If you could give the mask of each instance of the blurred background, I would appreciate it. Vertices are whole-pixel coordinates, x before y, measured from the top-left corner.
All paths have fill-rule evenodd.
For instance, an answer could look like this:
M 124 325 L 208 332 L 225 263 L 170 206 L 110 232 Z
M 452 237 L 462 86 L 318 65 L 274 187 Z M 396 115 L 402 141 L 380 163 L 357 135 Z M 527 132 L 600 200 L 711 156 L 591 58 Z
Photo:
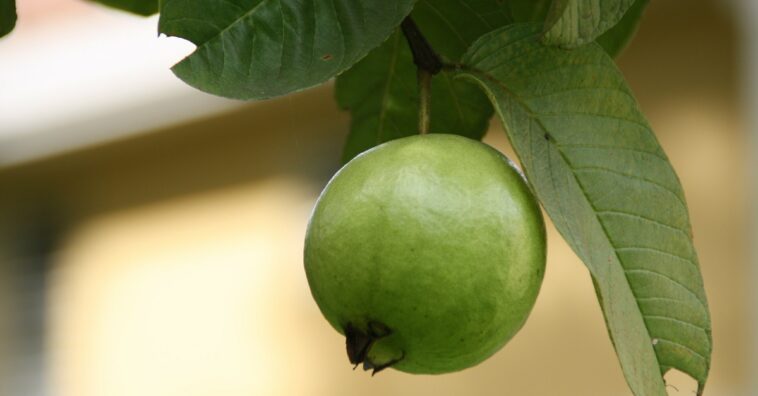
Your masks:
M 388 370 L 373 378 L 349 366 L 343 340 L 323 319 L 311 298 L 302 267 L 302 243 L 307 220 L 316 196 L 336 168 L 350 119 L 333 102 L 330 84 L 298 94 L 265 102 L 232 102 L 191 90 L 172 75 L 168 67 L 193 50 L 189 43 L 156 35 L 157 18 L 140 18 L 76 0 L 20 0 L 17 30 L 0 41 L 0 395 L 79 396 L 356 395 L 630 395 L 607 334 L 587 270 L 549 224 L 549 253 L 546 277 L 533 314 L 521 332 L 498 354 L 475 368 L 444 376 L 414 376 Z M 758 2 L 751 0 L 652 1 L 634 41 L 618 61 L 679 175 L 686 191 L 713 321 L 714 351 L 707 395 L 758 395 L 758 314 L 756 224 L 758 126 Z M 692 395 L 696 385 L 681 373 L 667 375 L 669 395 Z M 485 140 L 505 152 L 511 149 L 495 122 Z

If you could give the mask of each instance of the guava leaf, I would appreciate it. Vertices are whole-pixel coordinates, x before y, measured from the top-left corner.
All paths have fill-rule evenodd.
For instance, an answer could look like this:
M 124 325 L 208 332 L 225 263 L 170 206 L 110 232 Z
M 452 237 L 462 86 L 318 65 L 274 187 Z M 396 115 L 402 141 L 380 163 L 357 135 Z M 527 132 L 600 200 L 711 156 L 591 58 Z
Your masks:
M 343 154 L 343 161 L 347 162 L 359 153 L 384 142 L 418 133 L 418 112 L 419 100 L 416 69 L 409 46 L 402 33 L 397 31 L 382 45 L 372 51 L 352 68 L 336 79 L 336 97 L 340 107 L 351 111 L 351 130 Z M 480 139 L 487 129 L 493 110 L 487 98 L 476 85 L 460 80 L 453 80 L 449 72 L 442 72 L 433 77 L 430 117 L 430 132 L 435 133 L 446 133 L 463 135 L 475 139 Z
M 0 0 L 0 37 L 4 36 L 9 33 L 14 29 L 16 23 L 17 17 L 15 5 L 15 0 Z
M 114 8 L 140 15 L 147 16 L 154 14 L 158 12 L 159 4 L 159 0 L 89 0 Z
M 617 24 L 595 39 L 612 57 L 618 56 L 631 40 L 637 30 L 640 20 L 649 0 L 636 0 L 622 18 Z M 551 4 L 551 0 L 510 0 L 504 4 L 513 22 L 544 22 L 548 14 Z
M 543 41 L 547 44 L 560 46 L 564 48 L 573 48 L 591 42 L 618 23 L 635 0 L 555 0 L 549 12 L 545 23 Z
M 479 83 L 493 102 L 533 189 L 559 231 L 587 266 L 596 284 L 600 304 L 621 365 L 630 388 L 637 395 L 666 395 L 662 375 L 673 367 L 697 379 L 701 393 L 709 371 L 712 345 L 710 317 L 696 253 L 693 244 L 688 211 L 679 180 L 614 62 L 596 43 L 568 51 L 540 44 L 540 25 L 521 24 L 506 27 L 485 36 L 476 42 L 462 59 L 461 76 Z
M 346 70 L 385 40 L 411 10 L 415 0 L 307 0 L 163 0 L 161 4 L 159 32 L 191 40 L 197 47 L 193 53 L 172 68 L 176 75 L 190 85 L 213 94 L 240 99 L 260 99 L 274 97 L 314 86 Z
M 415 67 L 412 62 L 412 56 L 402 33 L 396 32 L 382 45 L 372 51 L 352 68 L 338 77 L 335 84 L 335 96 L 340 107 L 351 112 L 351 121 L 350 132 L 343 153 L 343 162 L 347 162 L 359 153 L 384 142 L 417 133 L 418 117 L 418 98 Z
M 551 0 L 507 0 L 504 4 L 514 22 L 544 22 L 552 2 Z
M 413 18 L 435 51 L 450 61 L 457 62 L 471 44 L 484 34 L 513 22 L 508 6 L 501 0 L 451 0 L 442 2 L 433 0 L 419 0 L 416 5 L 412 14 Z
M 615 26 L 598 37 L 596 41 L 600 46 L 604 48 L 607 53 L 613 57 L 618 56 L 621 52 L 629 43 L 636 32 L 643 14 L 650 0 L 636 0 L 622 18 Z
M 408 45 L 402 33 L 398 32 L 348 71 L 337 78 L 336 94 L 339 105 L 352 113 L 351 131 L 343 153 L 343 160 L 347 161 L 359 153 L 384 142 L 418 133 L 418 112 L 419 100 L 415 65 Z M 500 0 L 481 0 L 474 2 L 462 0 L 439 2 L 428 0 L 419 0 L 411 15 L 434 49 L 447 61 L 455 62 L 473 42 L 484 34 L 512 22 L 509 13 Z M 461 135 L 480 140 L 488 128 L 488 123 L 493 111 L 486 97 L 476 86 L 464 81 L 452 79 L 449 72 L 444 71 L 433 77 L 430 119 L 430 132 L 435 133 L 447 133 Z

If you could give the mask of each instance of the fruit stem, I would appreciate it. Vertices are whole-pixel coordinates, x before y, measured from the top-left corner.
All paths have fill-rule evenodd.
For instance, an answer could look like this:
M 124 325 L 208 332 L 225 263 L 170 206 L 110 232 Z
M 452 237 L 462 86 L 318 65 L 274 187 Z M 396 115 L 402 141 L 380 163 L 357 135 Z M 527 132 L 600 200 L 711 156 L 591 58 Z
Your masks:
M 414 64 L 418 67 L 417 75 L 419 88 L 419 134 L 425 134 L 429 132 L 430 116 L 431 82 L 432 76 L 440 72 L 443 67 L 443 63 L 439 56 L 434 50 L 426 39 L 410 16 L 407 16 L 401 24 L 401 28 L 413 55 Z
M 431 81 L 432 75 L 430 72 L 420 69 L 418 71 L 419 97 L 419 134 L 425 134 L 429 133 L 430 117 Z

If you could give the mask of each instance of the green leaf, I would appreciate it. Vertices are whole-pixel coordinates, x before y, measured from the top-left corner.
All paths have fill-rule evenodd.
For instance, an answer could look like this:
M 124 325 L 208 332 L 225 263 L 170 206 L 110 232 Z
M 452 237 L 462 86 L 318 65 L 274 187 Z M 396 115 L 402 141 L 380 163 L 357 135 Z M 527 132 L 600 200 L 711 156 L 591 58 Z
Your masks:
M 594 40 L 599 44 L 613 57 L 618 56 L 631 40 L 637 30 L 640 20 L 649 0 L 636 0 L 618 23 Z M 510 0 L 504 3 L 511 18 L 515 22 L 544 22 L 547 16 L 551 4 L 551 0 Z
M 159 4 L 159 0 L 89 0 L 103 4 L 107 6 L 140 15 L 147 16 L 155 14 L 158 10 Z
M 209 93 L 239 99 L 263 99 L 298 91 L 321 83 L 346 70 L 385 40 L 412 9 L 414 0 L 218 0 L 163 0 L 161 4 L 159 32 L 191 40 L 198 48 L 189 56 L 173 67 L 173 72 L 188 84 Z
M 451 0 L 442 2 L 433 0 L 419 0 L 411 15 L 435 51 L 451 61 L 456 62 L 474 41 L 483 35 L 505 25 L 513 22 L 508 8 L 504 5 L 502 0 Z
M 343 161 L 348 161 L 361 152 L 384 142 L 418 133 L 418 115 L 419 97 L 416 79 L 416 70 L 410 49 L 402 33 L 398 31 L 390 37 L 388 41 L 374 50 L 351 69 L 337 78 L 336 95 L 339 106 L 351 112 L 351 130 L 343 154 Z M 465 81 L 453 80 L 449 72 L 444 71 L 433 77 L 430 119 L 430 132 L 435 133 L 447 133 L 461 135 L 480 140 L 486 130 L 493 110 L 486 96 L 474 85 Z
M 623 16 L 635 0 L 555 0 L 546 20 L 543 41 L 548 44 L 560 46 L 566 48 L 573 48 L 593 41 L 603 33 L 615 25 Z
M 383 45 L 373 51 L 350 70 L 337 78 L 336 93 L 340 106 L 352 112 L 351 130 L 343 155 L 343 160 L 347 161 L 359 153 L 383 142 L 418 133 L 418 113 L 419 99 L 416 78 L 416 70 L 409 47 L 402 34 L 398 32 Z M 439 2 L 428 0 L 419 0 L 411 15 L 436 51 L 450 62 L 458 61 L 467 47 L 482 35 L 511 22 L 510 15 L 500 0 L 453 1 Z M 486 97 L 476 86 L 462 80 L 454 81 L 449 72 L 444 71 L 433 77 L 430 119 L 430 132 L 435 133 L 447 133 L 461 135 L 480 140 L 488 128 L 488 121 L 493 111 Z
M 628 384 L 636 395 L 666 395 L 662 374 L 673 367 L 687 373 L 698 381 L 701 393 L 709 371 L 712 345 L 710 318 L 697 257 L 692 241 L 689 217 L 682 188 L 674 171 L 612 59 L 596 43 L 568 51 L 540 44 L 539 24 L 508 26 L 479 39 L 464 57 L 461 75 L 480 84 L 493 102 L 534 191 L 559 231 L 587 266 L 596 284 L 602 310 Z
M 352 68 L 337 78 L 335 86 L 336 98 L 341 108 L 351 111 L 351 129 L 343 153 L 343 161 L 347 162 L 359 153 L 384 142 L 417 133 L 418 115 L 418 97 L 415 68 L 412 63 L 410 50 L 401 33 L 396 32 L 382 45 L 374 50 Z
M 636 0 L 623 17 L 614 27 L 604 33 L 596 39 L 596 42 L 602 46 L 608 54 L 614 57 L 618 56 L 621 52 L 629 43 L 636 32 L 645 9 L 650 0 Z
M 508 9 L 512 19 L 515 22 L 544 22 L 551 5 L 551 0 L 506 0 L 505 5 Z
M 4 36 L 9 33 L 14 29 L 16 23 L 17 17 L 15 5 L 15 0 L 0 0 L 0 37 Z

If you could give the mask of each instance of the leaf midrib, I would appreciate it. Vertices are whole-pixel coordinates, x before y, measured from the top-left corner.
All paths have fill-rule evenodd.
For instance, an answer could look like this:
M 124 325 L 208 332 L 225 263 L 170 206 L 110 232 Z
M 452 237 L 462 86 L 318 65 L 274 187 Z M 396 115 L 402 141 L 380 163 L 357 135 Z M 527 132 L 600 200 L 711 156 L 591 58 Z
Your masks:
M 394 45 L 392 49 L 392 56 L 389 63 L 388 75 L 385 81 L 385 85 L 380 106 L 381 106 L 379 117 L 378 129 L 377 133 L 376 142 L 377 145 L 383 142 L 384 125 L 386 120 L 387 107 L 391 91 L 392 80 L 396 71 L 397 65 L 400 42 L 401 37 L 399 33 L 394 33 Z
M 461 105 L 459 100 L 458 95 L 452 94 L 451 97 L 455 108 L 460 118 L 465 125 L 466 122 L 466 115 Z M 453 82 L 450 76 L 445 72 L 440 73 L 440 77 L 443 78 L 448 87 L 449 91 L 454 93 L 455 91 L 453 86 Z

